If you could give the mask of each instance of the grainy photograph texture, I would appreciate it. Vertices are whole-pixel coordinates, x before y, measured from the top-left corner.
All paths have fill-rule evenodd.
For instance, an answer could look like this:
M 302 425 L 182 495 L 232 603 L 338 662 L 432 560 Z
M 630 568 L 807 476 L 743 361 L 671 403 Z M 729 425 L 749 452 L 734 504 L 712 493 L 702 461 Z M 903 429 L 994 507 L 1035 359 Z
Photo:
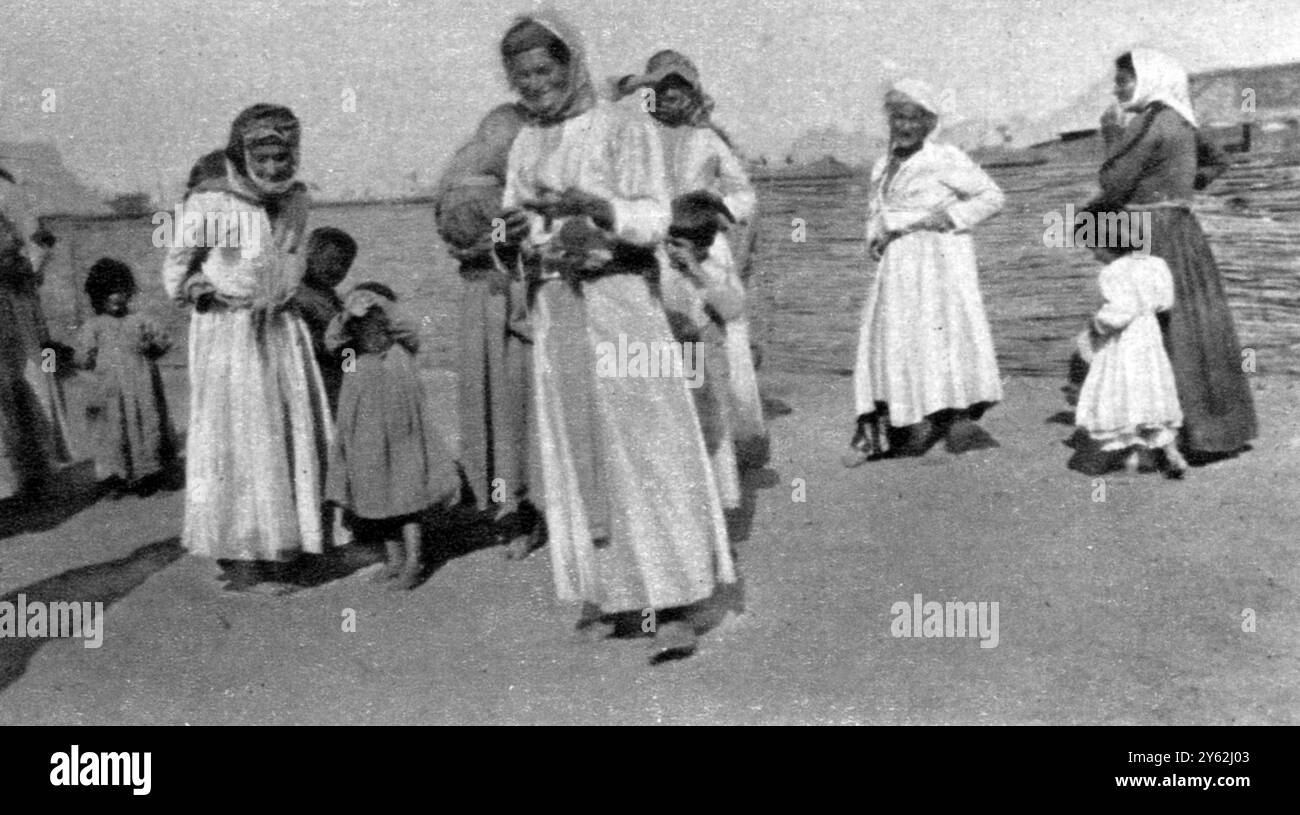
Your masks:
M 1300 6 L 1261 0 L 1038 2 L 737 2 L 261 0 L 100 3 L 9 1 L 0 24 L 0 724 L 1295 724 L 1300 713 Z

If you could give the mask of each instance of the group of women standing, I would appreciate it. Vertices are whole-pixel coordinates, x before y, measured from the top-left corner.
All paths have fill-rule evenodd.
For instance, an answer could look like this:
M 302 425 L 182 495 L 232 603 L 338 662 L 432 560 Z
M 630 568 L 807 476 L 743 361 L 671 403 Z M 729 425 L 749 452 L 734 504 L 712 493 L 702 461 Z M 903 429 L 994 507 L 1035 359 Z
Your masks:
M 476 451 L 514 445 L 499 470 L 528 477 L 517 464 L 532 443 L 539 478 L 506 492 L 511 497 L 527 494 L 542 505 L 557 591 L 562 599 L 583 601 L 577 628 L 586 637 L 610 633 L 620 612 L 652 614 L 653 660 L 687 654 L 696 648 L 690 608 L 736 578 L 723 510 L 739 496 L 730 428 L 710 446 L 684 377 L 599 376 L 596 361 L 599 347 L 624 341 L 671 347 L 675 336 L 660 295 L 675 273 L 664 248 L 685 195 L 702 193 L 733 218 L 750 217 L 755 199 L 736 157 L 708 121 L 708 107 L 694 65 L 673 51 L 656 55 L 645 73 L 624 78 L 622 93 L 643 87 L 654 91 L 654 103 L 603 101 L 591 79 L 581 36 L 563 21 L 547 14 L 521 17 L 502 38 L 500 53 L 517 105 L 490 113 L 473 142 L 458 152 L 439 196 L 439 225 L 462 263 L 470 325 L 463 333 L 469 346 L 460 404 L 485 406 L 461 416 L 463 449 Z M 735 275 L 725 237 L 713 234 L 702 261 Z M 471 481 L 474 488 L 492 494 L 482 468 L 474 461 Z M 533 374 L 526 394 L 508 380 L 529 367 Z M 501 210 L 503 233 L 491 241 L 488 217 Z M 488 403 L 505 402 L 505 434 Z M 490 206 L 492 192 L 504 169 L 498 208 Z
M 500 55 L 515 101 L 493 109 L 453 158 L 437 192 L 437 224 L 464 277 L 459 395 L 462 473 L 481 511 L 491 512 L 512 555 L 522 556 L 547 536 L 558 595 L 584 604 L 576 628 L 587 637 L 609 634 L 619 613 L 640 613 L 654 636 L 652 660 L 692 653 L 697 644 L 691 608 L 737 577 L 723 511 L 739 497 L 734 446 L 766 438 L 742 309 L 721 305 L 740 288 L 724 224 L 754 216 L 755 195 L 724 133 L 713 124 L 697 68 L 677 51 L 658 52 L 643 71 L 618 80 L 614 100 L 600 100 L 579 34 L 557 17 L 539 13 L 518 18 L 500 41 Z M 301 126 L 288 108 L 259 104 L 239 114 L 212 172 L 194 180 L 184 210 L 258 227 L 261 246 L 171 247 L 162 274 L 168 295 L 192 308 L 189 349 L 190 404 L 183 545 L 194 553 L 244 562 L 275 562 L 328 545 L 324 466 L 333 428 L 311 334 L 288 304 L 300 282 L 309 201 L 297 175 Z M 887 453 L 921 455 L 941 437 L 955 454 L 997 445 L 977 422 L 1004 394 L 979 286 L 971 229 L 1001 209 L 1004 196 L 991 178 L 958 149 L 933 142 L 940 111 L 930 87 L 907 80 L 886 95 L 890 150 L 872 169 L 866 243 L 877 268 L 862 323 L 854 385 L 858 422 L 845 465 L 854 466 Z M 1135 51 L 1118 62 L 1117 96 L 1135 116 L 1122 132 L 1111 128 L 1097 207 L 1152 213 L 1153 251 L 1173 269 L 1177 303 L 1162 326 L 1185 414 L 1184 445 L 1207 454 L 1235 453 L 1255 435 L 1255 418 L 1222 282 L 1190 207 L 1191 192 L 1209 177 L 1181 69 L 1156 53 Z M 0 239 L 3 305 L 3 483 L 30 478 L 15 462 L 64 457 L 57 394 L 40 395 L 53 380 L 32 373 L 33 354 L 47 341 L 35 296 L 43 251 L 6 203 Z M 672 296 L 700 322 L 717 322 L 720 371 L 706 371 L 721 398 L 706 408 L 680 376 L 599 375 L 599 348 L 627 341 L 668 348 L 683 336 L 670 318 Z M 39 456 L 14 457 L 36 445 Z
M 958 149 L 929 141 L 940 120 L 933 90 L 918 81 L 902 81 L 889 90 L 884 101 L 890 124 L 890 150 L 873 166 L 866 240 L 876 273 L 863 314 L 854 380 L 858 421 L 843 463 L 852 467 L 885 455 L 921 455 L 943 435 L 951 452 L 960 453 L 998 444 L 974 422 L 1002 396 L 992 339 L 979 290 L 971 227 L 1000 210 L 1004 198 L 994 181 Z M 1181 409 L 1140 404 L 1142 389 L 1108 394 L 1120 405 L 1114 411 L 1081 405 L 1089 421 L 1102 414 L 1106 427 L 1086 427 L 1095 438 L 1140 438 L 1145 424 L 1181 423 L 1180 447 L 1194 463 L 1238 453 L 1256 436 L 1256 418 L 1236 332 L 1218 268 L 1192 211 L 1192 196 L 1225 169 L 1215 149 L 1198 134 L 1185 71 L 1166 55 L 1138 48 L 1116 62 L 1117 108 L 1102 117 L 1107 156 L 1100 170 L 1100 195 L 1084 209 L 1090 214 L 1150 215 L 1150 254 L 1167 262 L 1174 285 L 1173 305 L 1160 313 L 1159 322 Z M 1156 370 L 1133 370 L 1135 378 L 1157 378 Z

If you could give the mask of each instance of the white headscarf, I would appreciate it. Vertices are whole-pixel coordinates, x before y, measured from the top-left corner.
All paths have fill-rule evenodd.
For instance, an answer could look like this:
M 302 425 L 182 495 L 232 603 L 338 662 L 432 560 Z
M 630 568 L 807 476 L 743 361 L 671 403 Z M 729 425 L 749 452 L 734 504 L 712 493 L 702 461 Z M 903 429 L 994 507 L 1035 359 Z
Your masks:
M 893 103 L 909 102 L 913 103 L 937 117 L 941 114 L 937 93 L 933 87 L 926 82 L 916 79 L 907 78 L 894 82 L 887 91 L 885 98 L 886 105 Z
M 1149 49 L 1140 48 L 1130 51 L 1136 76 L 1136 84 L 1133 99 L 1125 105 L 1126 109 L 1138 111 L 1155 102 L 1163 103 L 1178 113 L 1193 127 L 1198 127 L 1190 96 L 1187 72 L 1178 62 L 1163 53 Z
M 885 106 L 909 103 L 915 104 L 935 117 L 935 124 L 924 140 L 929 141 L 937 135 L 942 127 L 940 97 L 933 85 L 918 79 L 906 78 L 892 82 L 885 95 Z

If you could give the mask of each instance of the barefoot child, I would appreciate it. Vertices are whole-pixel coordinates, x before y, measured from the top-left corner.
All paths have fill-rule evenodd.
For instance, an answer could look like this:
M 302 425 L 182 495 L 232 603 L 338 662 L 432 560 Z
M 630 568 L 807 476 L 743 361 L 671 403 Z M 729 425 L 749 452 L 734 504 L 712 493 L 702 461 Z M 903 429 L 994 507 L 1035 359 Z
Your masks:
M 314 230 L 309 236 L 304 277 L 294 296 L 294 307 L 307 326 L 312 338 L 313 349 L 321 374 L 330 407 L 336 414 L 343 373 L 340 360 L 325 347 L 325 332 L 332 319 L 344 309 L 335 289 L 346 276 L 357 254 L 357 242 L 347 233 L 337 228 L 325 227 Z
M 171 340 L 156 323 L 130 311 L 130 301 L 137 289 L 129 266 L 110 258 L 101 258 L 90 270 L 84 287 L 95 315 L 82 326 L 77 343 L 76 362 L 79 368 L 93 372 L 92 394 L 87 405 L 88 422 L 94 442 L 97 477 L 121 491 L 129 489 L 140 493 L 173 462 L 175 448 L 162 382 L 156 362 L 171 346 Z
M 396 295 L 385 285 L 368 281 L 355 287 L 345 298 L 343 311 L 332 320 L 326 333 L 326 347 L 342 361 L 343 381 L 338 404 L 335 442 L 330 451 L 326 498 L 351 512 L 369 531 L 385 540 L 388 563 L 375 579 L 392 581 L 390 589 L 414 589 L 421 577 L 421 520 L 428 510 L 450 507 L 459 494 L 459 476 L 451 456 L 435 430 L 425 404 L 425 394 L 414 359 L 419 344 L 415 330 L 396 313 Z
M 1106 452 L 1127 451 L 1126 468 L 1136 471 L 1143 448 L 1161 451 L 1163 470 L 1169 478 L 1181 478 L 1187 466 L 1175 443 L 1183 420 L 1172 367 L 1163 344 L 1157 313 L 1167 311 L 1174 306 L 1174 285 L 1169 267 L 1159 256 L 1133 254 L 1119 229 L 1112 240 L 1102 239 L 1093 254 L 1106 264 L 1098 275 L 1104 303 L 1091 322 L 1092 360 L 1078 397 L 1075 422 Z

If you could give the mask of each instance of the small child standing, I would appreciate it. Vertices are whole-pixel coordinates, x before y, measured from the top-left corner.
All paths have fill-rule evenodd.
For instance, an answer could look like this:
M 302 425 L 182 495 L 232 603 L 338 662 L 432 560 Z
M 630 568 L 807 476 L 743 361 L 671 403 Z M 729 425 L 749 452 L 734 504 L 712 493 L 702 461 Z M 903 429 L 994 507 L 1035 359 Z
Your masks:
M 1157 314 L 1173 308 L 1175 300 L 1173 278 L 1166 262 L 1157 256 L 1132 254 L 1120 230 L 1116 240 L 1106 241 L 1092 251 L 1105 264 L 1098 277 L 1104 304 L 1090 323 L 1092 358 L 1078 398 L 1075 421 L 1104 452 L 1128 452 L 1125 464 L 1130 471 L 1137 471 L 1142 449 L 1159 450 L 1165 475 L 1181 479 L 1188 466 L 1176 447 L 1183 418 L 1173 371 L 1164 347 Z M 1107 248 L 1109 242 L 1121 248 Z
M 84 287 L 95 315 L 82 326 L 76 346 L 76 366 L 93 373 L 91 394 L 87 406 L 87 417 L 94 443 L 97 476 L 108 485 L 116 486 L 118 496 L 127 489 L 142 494 L 174 463 L 176 447 L 157 361 L 171 346 L 171 340 L 156 323 L 130 311 L 130 302 L 137 289 L 129 266 L 117 260 L 103 257 L 91 267 Z
M 392 580 L 391 589 L 413 589 L 419 582 L 423 566 L 421 558 L 421 522 L 431 509 L 449 509 L 459 496 L 460 478 L 451 455 L 427 413 L 424 390 L 414 359 L 419 343 L 415 329 L 396 313 L 396 295 L 384 284 L 368 282 L 357 285 L 345 298 L 343 311 L 330 321 L 325 340 L 328 350 L 340 358 L 343 381 L 338 402 L 335 440 L 330 452 L 326 496 L 361 522 L 358 537 L 383 537 L 387 552 L 387 564 L 375 580 Z
M 294 308 L 307 325 L 312 338 L 314 352 L 323 381 L 330 408 L 337 415 L 338 400 L 343 374 L 340 360 L 325 347 L 325 333 L 332 319 L 343 310 L 343 305 L 335 290 L 346 276 L 357 254 L 358 248 L 356 241 L 345 231 L 330 227 L 315 229 L 308 237 L 304 277 L 293 299 Z

